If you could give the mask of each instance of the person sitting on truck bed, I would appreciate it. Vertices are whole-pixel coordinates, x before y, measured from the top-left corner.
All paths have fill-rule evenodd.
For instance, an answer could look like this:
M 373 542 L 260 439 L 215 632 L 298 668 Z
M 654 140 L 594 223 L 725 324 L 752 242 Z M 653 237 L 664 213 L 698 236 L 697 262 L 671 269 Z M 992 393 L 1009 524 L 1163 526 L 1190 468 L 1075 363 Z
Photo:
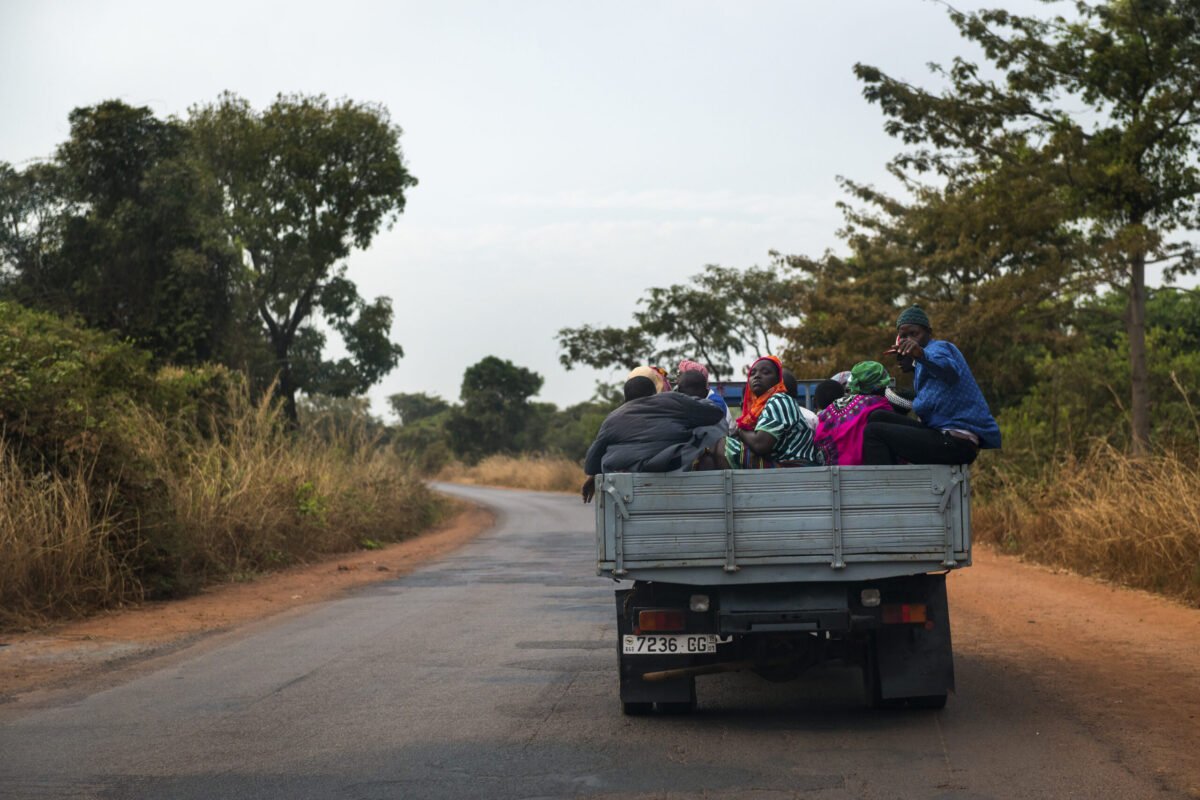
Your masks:
M 627 381 L 625 388 L 626 402 L 607 416 L 587 453 L 584 466 L 587 478 L 581 489 L 582 500 L 589 503 L 595 493 L 595 475 L 607 472 L 677 472 L 686 470 L 706 447 L 713 447 L 725 434 L 724 415 L 716 405 L 707 400 L 679 392 L 656 392 L 652 380 L 645 376 L 637 376 Z
M 863 431 L 864 464 L 894 464 L 902 461 L 918 464 L 970 464 L 976 459 L 979 449 L 998 449 L 1001 445 L 1001 434 L 961 352 L 951 343 L 934 339 L 930 320 L 923 310 L 914 305 L 900 314 L 897 324 L 899 339 L 895 349 L 898 356 L 910 356 L 914 359 L 916 396 L 912 407 L 920 422 L 889 411 L 877 411 Z
M 708 393 L 707 379 L 702 373 L 696 370 L 690 370 L 678 373 L 675 391 L 699 399 L 705 399 L 710 400 Z
M 818 414 L 830 404 L 837 399 L 843 397 L 845 393 L 845 385 L 838 381 L 833 379 L 827 379 L 818 384 L 814 391 L 814 407 Z
M 659 367 L 645 366 L 638 366 L 627 376 L 627 380 L 632 379 L 639 376 L 646 377 L 652 381 L 655 387 L 655 392 L 670 392 L 672 388 L 666 376 L 666 371 Z
M 695 371 L 703 376 L 706 395 L 707 399 L 713 402 L 721 408 L 725 414 L 728 429 L 732 430 L 734 426 L 734 419 L 722 394 L 714 387 L 710 387 L 708 383 L 709 376 L 707 367 L 700 363 L 693 360 L 682 360 L 678 367 L 678 380 L 682 381 L 682 377 L 685 372 Z
M 783 367 L 779 359 L 772 355 L 755 360 L 750 369 L 742 405 L 743 412 L 736 422 L 737 427 L 714 453 L 717 468 L 741 469 L 816 466 L 812 433 L 801 416 L 796 402 L 787 393 L 782 380 Z
M 818 422 L 817 415 L 809 409 L 799 397 L 798 382 L 793 373 L 788 368 L 783 368 L 782 373 L 782 378 L 785 388 L 787 394 L 796 402 L 799 413 L 804 421 L 815 434 Z
M 854 366 L 843 396 L 834 400 L 818 413 L 819 421 L 815 439 L 816 448 L 824 455 L 825 464 L 829 466 L 850 466 L 863 464 L 863 432 L 873 412 L 893 409 L 884 395 L 894 382 L 883 365 L 874 361 L 864 361 Z

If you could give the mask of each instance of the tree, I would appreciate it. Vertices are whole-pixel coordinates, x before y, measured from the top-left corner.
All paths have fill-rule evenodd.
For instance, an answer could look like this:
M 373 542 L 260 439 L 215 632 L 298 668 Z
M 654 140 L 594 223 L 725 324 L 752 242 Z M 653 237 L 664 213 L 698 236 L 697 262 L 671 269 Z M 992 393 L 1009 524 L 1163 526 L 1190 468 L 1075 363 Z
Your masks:
M 847 224 L 841 233 L 854 254 L 845 260 L 829 253 L 819 260 L 792 255 L 787 262 L 800 272 L 795 298 L 799 323 L 788 331 L 787 363 L 799 374 L 829 375 L 868 357 L 877 359 L 895 335 L 895 319 L 903 307 L 917 300 L 931 315 L 938 335 L 954 341 L 970 358 L 975 376 L 991 402 L 1003 406 L 1016 401 L 1034 378 L 1034 364 L 1043 354 L 1062 350 L 1082 287 L 1072 284 L 1070 266 L 1080 255 L 1079 235 L 1065 220 L 1060 195 L 1040 181 L 982 178 L 973 183 L 943 189 L 907 182 L 913 201 L 905 203 L 862 185 L 841 181 L 862 207 L 841 203 Z
M 398 393 L 388 396 L 388 402 L 394 412 L 399 419 L 401 425 L 411 425 L 422 419 L 432 417 L 449 409 L 450 404 L 438 396 L 434 396 L 421 393 Z
M 616 366 L 631 370 L 650 361 L 654 352 L 654 341 L 637 326 L 626 329 L 611 327 L 598 328 L 586 325 L 577 328 L 563 328 L 558 331 L 557 338 L 560 349 L 559 361 L 567 371 L 581 364 L 600 369 Z
M 1122 287 L 1128 298 L 1123 318 L 1130 346 L 1132 452 L 1144 454 L 1150 438 L 1149 389 L 1145 335 L 1146 265 L 1165 263 L 1169 275 L 1196 270 L 1196 249 L 1189 243 L 1170 239 L 1177 229 L 1195 224 L 1200 213 L 1200 173 L 1194 160 L 1200 141 L 1200 8 L 1191 0 L 1120 0 L 1098 4 L 1076 1 L 1077 19 L 1042 20 L 993 9 L 966 14 L 951 9 L 950 17 L 964 37 L 979 44 L 1003 80 L 990 78 L 974 63 L 957 57 L 949 69 L 933 68 L 950 83 L 940 94 L 918 88 L 863 63 L 854 67 L 869 101 L 878 103 L 889 119 L 884 129 L 907 144 L 924 146 L 899 156 L 892 163 L 900 172 L 934 170 L 955 185 L 989 174 L 1037 175 L 1062 190 L 1077 224 L 1088 234 L 1094 253 L 1080 268 L 1090 268 L 1093 279 Z
M 193 364 L 215 360 L 230 361 L 233 350 L 245 341 L 238 331 L 246 316 L 238 311 L 233 280 L 238 261 L 220 226 L 221 210 L 219 188 L 190 156 L 188 130 L 178 121 L 157 119 L 151 111 L 113 100 L 70 112 L 71 137 L 59 147 L 53 163 L 32 165 L 22 173 L 0 169 L 0 209 L 7 223 L 0 237 L 0 251 L 9 270 L 4 279 L 7 293 L 24 304 L 63 313 L 77 313 L 91 326 L 117 332 L 153 353 L 159 363 Z
M 533 413 L 528 399 L 538 393 L 543 385 L 543 378 L 536 373 L 495 356 L 488 356 L 465 370 L 461 390 L 462 406 L 455 409 L 450 425 L 453 449 L 461 456 L 474 460 L 493 453 L 516 451 Z
M 52 272 L 51 262 L 61 245 L 63 224 L 66 217 L 67 203 L 60 185 L 60 170 L 52 164 L 33 164 L 20 173 L 9 164 L 0 161 L 0 263 L 6 270 L 3 282 L 10 287 L 18 279 L 26 281 L 30 292 L 38 296 L 46 294 L 62 284 Z
M 216 103 L 191 109 L 190 124 L 199 152 L 223 190 L 228 233 L 245 257 L 244 288 L 260 318 L 278 370 L 278 390 L 290 419 L 296 421 L 295 391 L 343 396 L 364 391 L 396 365 L 403 349 L 388 339 L 392 316 L 390 297 L 365 302 L 339 262 L 354 248 L 366 249 L 382 225 L 393 223 L 405 207 L 405 191 L 418 183 L 404 165 L 398 142 L 401 132 L 381 106 L 342 101 L 334 105 L 323 96 L 281 95 L 263 113 L 255 112 L 244 99 L 225 92 Z M 317 316 L 342 336 L 350 356 L 334 362 L 321 358 L 325 337 L 314 323 Z
M 561 329 L 557 336 L 561 351 L 559 360 L 567 370 L 581 363 L 598 369 L 617 366 L 629 369 L 648 363 L 674 363 L 684 358 L 699 360 L 707 366 L 713 379 L 731 372 L 733 360 L 748 351 L 760 356 L 772 351 L 771 336 L 780 329 L 789 314 L 792 286 L 780 276 L 779 259 L 769 267 L 741 270 L 708 264 L 702 273 L 692 276 L 690 283 L 650 288 L 637 304 L 643 308 L 634 313 L 636 324 L 627 329 L 582 327 Z

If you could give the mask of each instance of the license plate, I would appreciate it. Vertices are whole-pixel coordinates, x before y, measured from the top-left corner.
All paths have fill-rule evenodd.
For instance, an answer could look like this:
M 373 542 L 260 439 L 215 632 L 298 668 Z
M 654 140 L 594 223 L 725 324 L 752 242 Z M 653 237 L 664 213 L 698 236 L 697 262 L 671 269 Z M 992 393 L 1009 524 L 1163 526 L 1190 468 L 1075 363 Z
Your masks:
M 627 635 L 622 638 L 622 654 L 680 654 L 713 653 L 717 647 L 717 637 L 713 634 L 664 634 L 660 635 Z

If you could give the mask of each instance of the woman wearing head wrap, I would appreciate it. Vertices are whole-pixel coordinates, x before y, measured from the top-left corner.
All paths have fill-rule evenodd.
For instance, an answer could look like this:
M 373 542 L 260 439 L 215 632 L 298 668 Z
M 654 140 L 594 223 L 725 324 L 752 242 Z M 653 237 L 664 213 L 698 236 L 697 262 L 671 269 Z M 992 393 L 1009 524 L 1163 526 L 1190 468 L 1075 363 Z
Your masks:
M 824 457 L 827 466 L 848 466 L 863 464 L 863 433 L 872 412 L 892 409 L 884 393 L 894 382 L 883 365 L 874 361 L 865 361 L 855 365 L 850 372 L 845 395 L 834 400 L 819 412 L 815 444 Z
M 707 367 L 695 360 L 682 360 L 678 366 L 677 377 L 681 377 L 683 373 L 692 371 L 700 373 L 705 378 L 708 399 L 722 409 L 726 416 L 729 430 L 734 430 L 734 420 L 729 410 L 728 405 L 720 391 L 708 385 L 707 381 L 709 376 Z
M 736 429 L 725 439 L 724 456 L 728 467 L 737 469 L 814 466 L 813 433 L 800 415 L 796 402 L 787 394 L 782 378 L 783 369 L 780 360 L 772 355 L 756 360 L 751 366 L 744 395 L 741 415 L 736 422 Z
M 653 381 L 657 392 L 671 391 L 671 387 L 664 369 L 658 367 L 644 366 L 639 366 L 632 371 L 626 378 L 627 381 L 636 377 L 646 377 Z

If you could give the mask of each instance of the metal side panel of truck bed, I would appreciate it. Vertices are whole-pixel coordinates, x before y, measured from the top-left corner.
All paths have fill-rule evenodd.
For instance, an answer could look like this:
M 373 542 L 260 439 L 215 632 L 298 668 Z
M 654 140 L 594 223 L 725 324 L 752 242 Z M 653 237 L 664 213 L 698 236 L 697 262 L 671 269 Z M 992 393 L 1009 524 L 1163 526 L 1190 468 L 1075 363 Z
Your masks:
M 597 476 L 596 531 L 598 574 L 624 579 L 707 585 L 801 581 L 837 581 L 873 579 L 943 570 L 970 565 L 969 468 L 965 466 L 903 465 L 712 471 L 676 474 L 616 473 Z

